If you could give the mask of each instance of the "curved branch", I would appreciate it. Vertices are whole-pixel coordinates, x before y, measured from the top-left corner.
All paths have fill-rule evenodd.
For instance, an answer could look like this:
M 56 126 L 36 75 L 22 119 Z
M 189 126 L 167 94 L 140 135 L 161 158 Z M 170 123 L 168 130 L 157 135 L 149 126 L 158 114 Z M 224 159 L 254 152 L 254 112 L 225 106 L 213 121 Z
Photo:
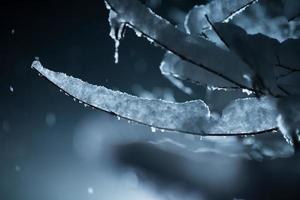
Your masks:
M 209 109 L 203 101 L 199 100 L 182 103 L 175 103 L 158 100 L 150 100 L 132 96 L 125 93 L 110 90 L 101 86 L 97 86 L 84 82 L 79 79 L 68 76 L 65 74 L 51 71 L 43 67 L 39 61 L 34 61 L 32 67 L 48 80 L 68 95 L 81 102 L 92 107 L 108 113 L 143 125 L 162 130 L 202 136 L 236 136 L 255 135 L 278 130 L 274 124 L 276 114 L 273 109 L 269 105 L 272 101 L 267 100 L 263 102 L 254 98 L 250 98 L 238 101 L 230 105 L 224 110 L 225 120 L 221 117 L 218 121 L 212 119 Z M 255 132 L 251 126 L 242 128 L 245 124 L 248 125 L 254 121 L 261 121 L 261 114 L 264 114 L 263 118 L 266 122 L 261 126 L 255 127 Z M 226 127 L 227 120 L 233 118 L 239 118 L 239 123 L 231 123 Z M 212 130 L 227 130 L 227 133 L 222 133 L 212 132 Z M 246 130 L 238 132 L 230 132 L 233 130 Z

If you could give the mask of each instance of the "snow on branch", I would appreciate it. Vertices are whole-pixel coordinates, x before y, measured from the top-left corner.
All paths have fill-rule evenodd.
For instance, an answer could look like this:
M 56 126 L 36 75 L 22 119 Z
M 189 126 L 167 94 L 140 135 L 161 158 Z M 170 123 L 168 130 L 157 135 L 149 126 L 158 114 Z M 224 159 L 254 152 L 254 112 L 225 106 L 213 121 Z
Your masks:
M 76 99 L 83 104 L 92 106 L 101 110 L 125 119 L 152 127 L 153 131 L 157 129 L 171 131 L 182 132 L 188 134 L 207 136 L 246 135 L 253 135 L 268 132 L 273 130 L 277 130 L 277 124 L 276 119 L 278 114 L 276 107 L 276 99 L 269 97 L 264 97 L 260 99 L 254 98 L 237 99 L 227 106 L 223 111 L 222 115 L 218 116 L 211 112 L 208 107 L 203 101 L 199 100 L 190 101 L 182 103 L 177 103 L 160 100 L 153 100 L 141 98 L 117 91 L 110 90 L 102 86 L 93 85 L 76 78 L 58 72 L 54 72 L 43 67 L 39 61 L 34 61 L 31 66 L 51 82 L 69 95 Z
M 124 23 L 128 26 L 144 36 L 149 40 L 153 41 L 162 47 L 176 55 L 182 59 L 195 65 L 196 66 L 216 75 L 238 87 L 260 93 L 260 92 L 252 88 L 251 79 L 250 80 L 244 77 L 252 77 L 254 72 L 239 58 L 235 55 L 217 46 L 213 43 L 200 37 L 195 37 L 184 32 L 178 29 L 166 20 L 157 15 L 143 5 L 143 4 L 136 0 L 107 0 L 107 6 L 110 10 L 112 12 L 116 13 L 118 20 Z
M 222 22 L 226 23 L 233 19 L 234 17 L 242 12 L 253 4 L 258 2 L 258 0 L 222 0 L 220 1 L 214 0 L 204 5 L 197 5 L 192 8 L 187 15 L 185 19 L 185 29 L 189 34 L 202 33 L 207 34 L 205 33 L 212 29 L 210 25 L 205 18 L 205 15 L 208 15 L 212 22 Z

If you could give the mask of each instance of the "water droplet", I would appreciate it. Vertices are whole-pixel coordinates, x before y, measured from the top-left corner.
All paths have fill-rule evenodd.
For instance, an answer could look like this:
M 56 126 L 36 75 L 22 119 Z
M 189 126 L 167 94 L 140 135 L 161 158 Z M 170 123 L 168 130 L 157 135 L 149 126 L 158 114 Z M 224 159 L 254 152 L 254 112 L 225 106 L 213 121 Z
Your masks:
M 54 125 L 55 125 L 56 121 L 56 117 L 55 114 L 51 113 L 47 113 L 45 120 L 47 125 L 50 127 Z
M 151 132 L 156 132 L 156 128 L 155 127 L 151 127 Z
M 119 116 L 117 116 L 117 120 L 121 120 L 121 117 Z
M 87 191 L 88 191 L 89 194 L 93 194 L 94 193 L 94 189 L 91 187 L 89 187 Z
M 76 102 L 76 98 L 73 98 L 73 101 Z
M 10 91 L 10 92 L 14 92 L 14 88 L 11 86 L 9 87 Z
M 21 167 L 18 165 L 15 166 L 15 171 L 18 172 L 20 172 L 21 171 Z
M 10 123 L 7 121 L 3 121 L 2 126 L 3 131 L 8 132 L 10 132 L 11 128 Z
M 85 103 L 84 102 L 84 107 L 88 107 L 89 106 Z
M 15 33 L 15 29 L 11 29 L 11 34 L 14 35 Z

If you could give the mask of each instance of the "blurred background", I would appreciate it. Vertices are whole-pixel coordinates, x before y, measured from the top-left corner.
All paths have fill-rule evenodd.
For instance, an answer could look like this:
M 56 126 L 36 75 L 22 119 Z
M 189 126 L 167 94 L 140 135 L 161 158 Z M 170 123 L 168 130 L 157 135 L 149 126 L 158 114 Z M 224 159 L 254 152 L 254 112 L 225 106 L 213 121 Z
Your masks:
M 50 200 L 149 199 L 292 199 L 297 197 L 299 193 L 297 186 L 300 178 L 298 157 L 272 159 L 268 151 L 263 152 L 263 156 L 253 153 L 249 156 L 244 146 L 234 144 L 238 139 L 222 138 L 221 142 L 213 138 L 198 138 L 172 133 L 152 133 L 150 128 L 130 123 L 81 105 L 59 92 L 59 90 L 37 75 L 30 67 L 35 56 L 39 57 L 44 66 L 53 70 L 63 72 L 91 83 L 149 98 L 158 98 L 174 101 L 182 101 L 199 98 L 204 98 L 205 88 L 198 88 L 191 97 L 177 89 L 161 75 L 158 67 L 165 51 L 153 46 L 145 39 L 136 37 L 133 31 L 127 30 L 125 39 L 121 40 L 119 63 L 114 65 L 114 42 L 109 36 L 110 28 L 107 19 L 108 13 L 102 0 L 80 1 L 63 1 L 49 0 L 31 1 L 3 0 L 0 5 L 0 184 L 0 200 L 35 200 L 39 199 Z M 195 5 L 206 2 L 198 0 L 183 1 L 177 0 L 147 0 L 143 1 L 156 12 L 176 24 L 182 24 L 185 14 Z M 249 140 L 244 139 L 241 143 L 249 146 Z

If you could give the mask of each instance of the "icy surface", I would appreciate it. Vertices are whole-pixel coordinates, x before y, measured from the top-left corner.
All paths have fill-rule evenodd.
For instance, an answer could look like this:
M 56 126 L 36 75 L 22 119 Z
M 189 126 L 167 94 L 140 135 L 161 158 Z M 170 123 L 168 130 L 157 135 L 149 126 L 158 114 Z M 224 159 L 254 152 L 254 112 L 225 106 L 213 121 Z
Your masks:
M 154 13 L 138 1 L 134 0 L 108 0 L 107 2 L 111 9 L 117 13 L 118 18 L 125 22 L 127 22 L 129 27 L 137 30 L 150 40 L 154 40 L 156 43 L 189 62 L 194 64 L 220 76 L 233 84 L 244 88 L 251 89 L 251 83 L 244 79 L 242 75 L 246 74 L 251 77 L 252 72 L 244 62 L 235 55 L 219 47 L 207 40 L 199 37 L 195 37 L 185 33 L 175 27 L 167 21 Z
M 293 140 L 293 136 L 297 136 L 294 138 L 297 138 L 299 143 L 299 138 L 300 131 L 299 133 L 300 127 L 300 97 L 298 96 L 289 96 L 291 97 L 286 97 L 279 100 L 278 103 L 278 109 L 280 112 L 280 114 L 277 119 L 279 127 L 281 131 L 285 137 L 288 142 L 296 142 L 294 141 Z
M 199 35 L 203 34 L 218 45 L 223 46 L 220 41 L 216 35 L 212 30 L 210 25 L 204 16 L 207 15 L 212 22 L 228 22 L 235 16 L 241 13 L 247 8 L 253 4 L 257 2 L 257 0 L 214 0 L 204 5 L 195 6 L 190 10 L 185 19 L 184 26 L 187 33 L 195 35 L 199 34 Z
M 204 5 L 196 6 L 187 14 L 185 21 L 185 27 L 186 31 L 190 34 L 195 33 L 199 33 L 204 32 L 209 29 L 211 29 L 211 28 L 205 17 L 206 14 L 209 17 L 212 22 L 227 22 L 233 18 L 234 16 L 238 14 L 252 4 L 257 2 L 257 0 L 214 0 Z
M 210 40 L 220 46 L 223 46 L 223 44 L 211 29 L 209 24 L 204 16 L 207 15 L 212 23 L 220 22 L 228 22 L 228 19 L 232 19 L 231 23 L 238 25 L 244 29 L 250 34 L 254 34 L 261 33 L 282 42 L 283 41 L 289 38 L 296 38 L 300 35 L 296 28 L 299 24 L 299 19 L 288 22 L 286 18 L 279 11 L 281 8 L 274 9 L 271 11 L 267 9 L 268 5 L 268 2 L 260 1 L 256 1 L 220 0 L 214 0 L 205 5 L 195 6 L 187 15 L 185 21 L 185 29 L 189 34 L 198 35 L 204 34 Z M 235 14 L 230 18 L 226 17 L 233 13 Z
M 222 48 L 226 48 L 216 33 L 212 30 L 210 25 L 205 16 L 206 14 L 212 23 L 217 22 L 223 22 L 227 23 L 229 21 L 241 27 L 251 35 L 260 33 L 272 38 L 274 38 L 281 42 L 285 41 L 289 38 L 298 38 L 300 34 L 297 28 L 300 24 L 299 20 L 294 20 L 290 22 L 278 11 L 271 11 L 267 9 L 269 3 L 261 1 L 247 1 L 214 0 L 204 5 L 196 6 L 187 14 L 184 25 L 186 32 L 192 35 L 205 38 L 211 41 Z M 163 74 L 167 76 L 172 76 L 178 79 L 185 80 L 198 84 L 205 85 L 205 84 L 219 87 L 230 87 L 233 85 L 224 80 L 223 80 L 215 75 L 202 69 L 198 69 L 194 65 L 183 60 L 179 57 L 170 53 L 167 53 L 160 67 Z M 284 65 L 299 68 L 299 56 L 294 55 L 299 52 L 300 44 L 293 40 L 292 42 L 286 42 L 291 44 L 283 45 L 281 50 L 275 53 L 282 54 L 280 56 Z M 274 77 L 272 74 L 272 69 L 267 71 L 271 73 L 267 73 L 263 76 L 268 75 L 272 83 L 269 83 L 274 86 Z M 244 49 L 248 48 L 244 45 L 242 45 Z M 274 49 L 271 50 L 266 51 L 271 53 Z M 260 64 L 265 66 L 265 62 Z M 263 68 L 259 67 L 259 69 L 265 69 Z M 249 77 L 251 83 L 251 77 Z M 275 62 L 270 63 L 274 64 Z
M 256 98 L 250 98 L 238 99 L 234 101 L 234 102 L 230 104 L 223 110 L 221 118 L 218 121 L 216 125 L 212 126 L 210 130 L 213 132 L 220 132 L 225 126 L 227 132 L 243 132 L 246 130 L 252 130 L 255 132 L 261 131 L 263 129 L 268 129 L 271 127 L 277 127 L 276 119 L 277 115 L 276 103 L 271 98 L 265 97 L 259 100 Z
M 141 98 L 117 91 L 114 91 L 101 86 L 92 85 L 62 73 L 54 72 L 44 68 L 39 61 L 34 61 L 32 67 L 38 71 L 42 75 L 68 94 L 88 105 L 98 108 L 102 110 L 133 121 L 150 126 L 156 129 L 172 130 L 186 133 L 203 135 L 210 134 L 254 134 L 258 132 L 276 128 L 276 123 L 277 111 L 274 105 L 275 99 L 268 97 L 264 97 L 260 99 L 254 98 L 239 99 L 234 101 L 225 108 L 220 118 L 212 114 L 206 104 L 202 100 L 197 100 L 181 103 L 176 103 L 159 100 L 152 100 Z
M 168 77 L 173 77 L 182 80 L 192 82 L 192 83 L 206 86 L 206 85 L 210 86 L 221 87 L 234 87 L 235 85 L 228 81 L 227 81 L 219 76 L 206 70 L 202 68 L 200 68 L 193 64 L 184 60 L 170 52 L 166 53 L 164 58 L 160 65 L 160 70 L 162 74 Z M 220 73 L 225 73 L 225 67 L 224 69 L 220 68 Z M 238 73 L 238 71 L 234 71 L 234 70 L 233 69 L 232 74 L 236 72 Z M 239 77 L 239 74 L 234 75 Z
M 259 1 L 257 4 L 253 5 L 243 13 L 237 17 L 233 19 L 233 23 L 241 27 L 246 30 L 250 34 L 256 34 L 260 33 L 272 38 L 279 40 L 281 42 L 289 38 L 295 38 L 299 37 L 299 32 L 297 29 L 300 23 L 299 19 L 290 22 L 281 14 L 280 9 L 268 9 L 268 1 Z

